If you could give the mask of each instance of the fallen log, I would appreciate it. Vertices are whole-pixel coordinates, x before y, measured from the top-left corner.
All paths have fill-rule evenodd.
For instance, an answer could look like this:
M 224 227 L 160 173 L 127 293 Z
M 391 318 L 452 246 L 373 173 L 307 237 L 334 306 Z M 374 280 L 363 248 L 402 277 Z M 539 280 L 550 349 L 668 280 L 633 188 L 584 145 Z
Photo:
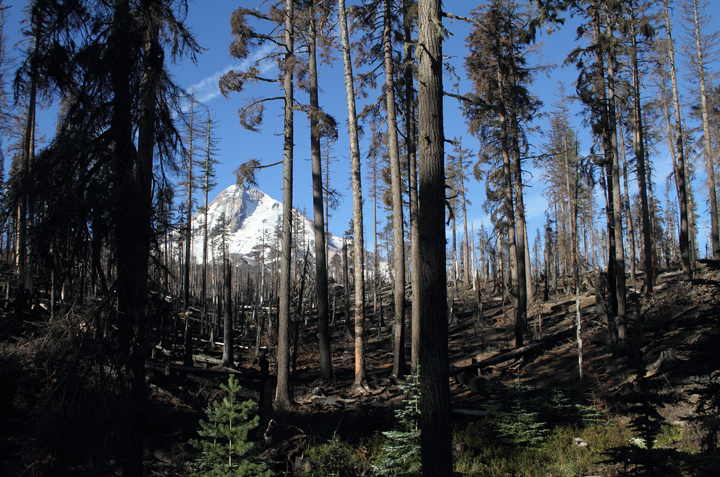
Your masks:
M 551 315 L 557 312 L 562 310 L 566 310 L 568 306 L 574 305 L 575 301 L 574 296 L 572 299 L 568 299 L 562 298 L 558 301 L 543 303 L 538 303 L 539 312 L 545 315 Z
M 465 372 L 473 371 L 514 359 L 535 352 L 544 348 L 551 347 L 566 339 L 574 338 L 576 333 L 576 326 L 572 327 L 549 336 L 547 336 L 538 341 L 529 344 L 520 348 L 504 353 L 500 353 L 478 362 L 464 367 L 451 370 L 450 375 L 455 376 Z
M 233 369 L 224 367 L 221 369 L 210 369 L 195 367 L 176 365 L 170 365 L 163 363 L 158 363 L 146 360 L 145 364 L 146 368 L 166 373 L 175 373 L 188 374 L 186 373 L 197 374 L 212 375 L 216 376 L 219 375 L 240 374 L 240 371 Z
M 221 359 L 209 357 L 210 356 L 196 355 L 192 355 L 192 360 L 197 363 L 205 363 L 215 365 L 221 365 L 223 364 Z
M 720 269 L 720 260 L 714 259 L 699 259 L 697 264 L 698 268 L 705 268 L 711 270 L 716 270 Z
M 669 328 L 674 321 L 688 314 L 697 310 L 701 310 L 706 307 L 701 307 L 701 304 L 695 304 L 686 309 L 681 310 L 670 317 L 665 319 L 661 319 L 651 322 L 645 324 L 644 331 L 648 332 L 652 332 L 665 330 Z

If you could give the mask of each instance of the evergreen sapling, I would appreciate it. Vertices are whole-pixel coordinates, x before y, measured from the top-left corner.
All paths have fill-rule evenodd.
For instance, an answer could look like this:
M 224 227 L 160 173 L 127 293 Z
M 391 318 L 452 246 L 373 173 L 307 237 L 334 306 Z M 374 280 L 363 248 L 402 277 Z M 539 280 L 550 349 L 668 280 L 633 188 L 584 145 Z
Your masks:
M 190 439 L 190 444 L 202 451 L 196 462 L 197 470 L 193 475 L 204 477 L 218 477 L 235 476 L 242 477 L 259 476 L 263 477 L 272 475 L 266 464 L 261 462 L 257 463 L 250 460 L 249 454 L 253 447 L 253 443 L 248 441 L 248 433 L 258 426 L 259 417 L 255 412 L 255 403 L 250 400 L 239 402 L 238 395 L 241 387 L 235 377 L 231 373 L 227 385 L 223 384 L 221 388 L 228 394 L 221 400 L 212 402 L 205 411 L 209 421 L 200 420 L 200 429 L 198 433 L 203 439 Z
M 382 447 L 382 451 L 376 462 L 372 467 L 376 475 L 405 476 L 420 475 L 421 469 L 420 427 L 419 429 L 420 411 L 419 407 L 420 395 L 419 374 L 415 376 L 407 376 L 407 383 L 399 388 L 405 395 L 403 407 L 395 411 L 395 415 L 398 421 L 399 429 L 382 433 L 387 438 Z

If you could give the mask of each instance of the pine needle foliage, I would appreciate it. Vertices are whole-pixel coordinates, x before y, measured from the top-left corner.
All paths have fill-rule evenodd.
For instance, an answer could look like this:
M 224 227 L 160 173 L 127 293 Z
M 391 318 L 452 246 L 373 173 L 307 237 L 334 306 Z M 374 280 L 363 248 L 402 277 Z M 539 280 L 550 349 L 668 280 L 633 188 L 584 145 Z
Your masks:
M 227 395 L 221 400 L 212 402 L 205 411 L 209 421 L 200 420 L 200 429 L 198 433 L 203 439 L 191 439 L 190 444 L 202 451 L 196 462 L 197 472 L 192 475 L 202 477 L 225 477 L 230 476 L 245 477 L 256 476 L 261 477 L 272 476 L 271 472 L 263 462 L 257 463 L 250 460 L 249 455 L 253 447 L 253 443 L 248 441 L 248 433 L 258 426 L 259 417 L 255 412 L 255 403 L 250 400 L 240 402 L 238 398 L 241 387 L 234 375 L 230 374 L 227 386 L 224 383 L 221 387 Z
M 537 449 L 542 443 L 547 434 L 547 427 L 545 422 L 540 419 L 540 414 L 537 410 L 537 403 L 532 402 L 532 399 L 527 399 L 524 395 L 524 387 L 521 383 L 518 375 L 515 381 L 515 397 L 512 407 L 512 413 L 502 413 L 497 422 L 497 426 L 498 432 L 502 438 L 510 442 L 528 449 Z
M 552 390 L 549 400 L 542 400 L 542 419 L 548 423 L 548 427 L 556 427 L 565 424 L 581 428 L 585 428 L 602 423 L 605 417 L 604 411 L 596 406 L 580 403 L 572 403 L 569 397 L 558 387 Z
M 419 426 L 420 412 L 419 406 L 420 394 L 419 373 L 415 376 L 406 376 L 407 383 L 399 388 L 404 395 L 403 406 L 395 411 L 395 415 L 398 421 L 398 430 L 382 432 L 386 439 L 382 447 L 380 454 L 373 466 L 373 470 L 376 475 L 399 476 L 410 476 L 421 475 L 420 430 Z

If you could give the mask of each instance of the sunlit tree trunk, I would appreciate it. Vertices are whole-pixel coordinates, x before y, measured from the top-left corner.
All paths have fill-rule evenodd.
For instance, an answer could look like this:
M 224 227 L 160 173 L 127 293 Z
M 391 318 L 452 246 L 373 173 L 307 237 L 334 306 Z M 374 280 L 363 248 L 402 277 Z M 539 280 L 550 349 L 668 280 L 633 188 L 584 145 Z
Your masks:
M 399 148 L 395 99 L 394 68 L 392 56 L 391 15 L 390 8 L 391 0 L 384 0 L 384 20 L 383 37 L 386 105 L 388 130 L 388 150 L 390 158 L 393 207 L 394 257 L 394 309 L 395 313 L 394 328 L 393 366 L 392 375 L 399 377 L 406 374 L 405 341 L 405 274 L 404 231 L 402 199 L 402 182 L 399 158 Z
M 281 254 L 280 258 L 281 272 L 279 288 L 278 333 L 278 357 L 277 386 L 275 404 L 279 409 L 288 409 L 292 404 L 289 382 L 289 371 L 290 357 L 289 350 L 291 258 L 292 251 L 293 181 L 293 110 L 294 106 L 293 73 L 295 67 L 294 46 L 294 0 L 286 0 L 284 13 L 285 17 L 284 46 L 285 50 L 284 67 L 284 95 L 285 99 L 284 114 L 283 192 L 283 213 Z
M 365 371 L 365 349 L 364 298 L 365 286 L 363 262 L 364 251 L 362 201 L 362 189 L 360 159 L 355 98 L 347 21 L 347 17 L 344 0 L 338 0 L 342 40 L 343 56 L 347 102 L 351 157 L 351 170 L 353 197 L 353 213 L 355 294 L 355 376 L 354 385 L 356 389 L 365 390 L 367 386 Z
M 680 231 L 680 244 L 681 256 L 683 267 L 683 275 L 684 279 L 689 280 L 692 276 L 692 271 L 690 259 L 689 222 L 689 213 L 688 209 L 685 159 L 684 148 L 684 142 L 681 124 L 681 117 L 675 65 L 673 40 L 668 5 L 668 0 L 664 0 L 664 9 L 666 28 L 668 55 L 672 85 L 672 91 L 675 119 L 675 142 L 677 154 L 677 162 L 675 170 L 676 185 L 678 192 L 678 199 L 680 207 L 680 218 L 681 222 Z
M 418 269 L 415 265 L 419 260 L 418 242 L 420 231 L 418 223 L 418 197 L 416 143 L 416 126 L 413 78 L 413 54 L 411 30 L 412 19 L 410 9 L 414 2 L 410 0 L 403 0 L 404 35 L 404 66 L 406 126 L 406 148 L 408 156 L 409 182 L 409 208 L 411 235 L 411 288 L 412 292 L 411 319 L 411 371 L 414 376 L 417 370 L 420 349 L 419 345 L 420 339 L 420 317 L 419 302 L 415 299 L 418 295 Z
M 706 84 L 706 74 L 704 66 L 704 56 L 701 44 L 702 40 L 700 32 L 700 22 L 698 16 L 698 4 L 697 0 L 692 0 L 694 36 L 696 48 L 696 61 L 698 72 L 700 90 L 702 119 L 703 129 L 705 158 L 708 177 L 707 184 L 709 196 L 710 214 L 711 223 L 710 230 L 712 253 L 713 258 L 720 259 L 720 236 L 718 222 L 718 214 L 717 195 L 716 191 L 717 185 L 715 171 L 715 166 L 713 157 L 709 121 L 709 113 L 708 96 Z

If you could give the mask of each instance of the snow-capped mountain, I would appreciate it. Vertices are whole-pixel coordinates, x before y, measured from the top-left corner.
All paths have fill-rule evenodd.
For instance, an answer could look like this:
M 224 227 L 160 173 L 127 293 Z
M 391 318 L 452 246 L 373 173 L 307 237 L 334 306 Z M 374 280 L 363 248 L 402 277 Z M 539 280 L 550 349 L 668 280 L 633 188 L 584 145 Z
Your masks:
M 223 212 L 228 225 L 229 233 L 228 241 L 230 253 L 250 261 L 254 260 L 256 250 L 262 246 L 264 233 L 266 246 L 278 245 L 277 232 L 281 229 L 282 211 L 282 203 L 272 198 L 258 189 L 251 187 L 244 188 L 234 185 L 222 191 L 208 206 L 208 229 L 209 233 L 208 260 L 210 262 L 219 255 L 218 234 L 220 230 Z M 294 223 L 295 240 L 306 243 L 310 253 L 314 255 L 314 231 L 312 221 L 296 211 L 294 221 L 300 220 L 300 227 Z M 192 253 L 197 264 L 202 263 L 203 231 L 204 213 L 198 212 L 192 219 Z M 342 239 L 331 235 L 329 239 L 329 260 L 336 253 L 341 251 Z

